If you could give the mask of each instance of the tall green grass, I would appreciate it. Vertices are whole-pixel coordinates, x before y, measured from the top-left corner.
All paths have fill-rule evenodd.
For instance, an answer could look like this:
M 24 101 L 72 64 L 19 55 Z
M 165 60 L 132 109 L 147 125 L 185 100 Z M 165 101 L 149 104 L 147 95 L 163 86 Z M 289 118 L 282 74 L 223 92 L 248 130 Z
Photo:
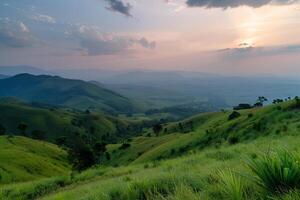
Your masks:
M 251 170 L 256 176 L 255 182 L 260 186 L 269 192 L 274 194 L 278 194 L 285 193 L 300 187 L 300 160 L 298 156 L 293 153 L 286 151 L 279 151 L 279 152 L 268 154 L 259 158 L 248 161 L 248 165 Z
M 220 182 L 221 182 L 219 189 L 230 199 L 233 200 L 241 200 L 246 198 L 245 187 L 244 183 L 239 175 L 230 170 L 227 171 L 223 170 L 224 171 L 219 171 Z

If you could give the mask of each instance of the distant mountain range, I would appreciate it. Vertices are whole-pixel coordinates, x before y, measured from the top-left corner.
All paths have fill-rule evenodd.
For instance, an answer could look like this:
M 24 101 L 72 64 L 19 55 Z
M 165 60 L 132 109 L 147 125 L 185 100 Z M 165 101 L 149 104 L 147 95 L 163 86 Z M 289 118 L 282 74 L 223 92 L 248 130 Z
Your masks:
M 18 66 L 0 66 L 0 74 L 11 76 L 12 76 L 23 73 L 27 73 L 35 75 L 40 75 L 45 74 L 50 75 L 54 75 L 54 73 L 35 67 L 24 65 L 20 65 Z
M 0 97 L 14 97 L 29 101 L 39 102 L 49 104 L 65 106 L 81 110 L 85 110 L 87 109 L 99 111 L 103 111 L 110 114 L 119 113 L 133 113 L 139 111 L 139 107 L 138 109 L 131 100 L 117 93 L 94 84 L 79 80 L 67 79 L 56 76 L 42 75 L 37 76 L 29 74 L 20 74 L 12 77 L 0 80 Z
M 225 105 L 231 106 L 235 106 L 240 103 L 255 103 L 257 96 L 265 96 L 270 100 L 277 98 L 284 98 L 288 97 L 299 96 L 300 92 L 300 82 L 299 78 L 267 76 L 263 77 L 248 76 L 250 77 L 233 76 L 229 76 L 214 74 L 197 72 L 177 71 L 161 71 L 139 70 L 121 70 L 117 71 L 111 70 L 81 68 L 83 69 L 58 69 L 46 71 L 35 67 L 25 66 L 10 66 L 6 67 L 0 66 L 0 74 L 9 75 L 13 75 L 23 73 L 57 75 L 68 78 L 75 79 L 80 79 L 94 82 L 89 82 L 102 88 L 106 88 L 131 99 L 134 100 L 134 107 L 141 107 L 144 111 L 148 109 L 154 109 L 198 102 L 202 102 L 211 99 L 217 100 Z
M 9 76 L 1 74 L 0 75 L 0 79 L 8 78 Z

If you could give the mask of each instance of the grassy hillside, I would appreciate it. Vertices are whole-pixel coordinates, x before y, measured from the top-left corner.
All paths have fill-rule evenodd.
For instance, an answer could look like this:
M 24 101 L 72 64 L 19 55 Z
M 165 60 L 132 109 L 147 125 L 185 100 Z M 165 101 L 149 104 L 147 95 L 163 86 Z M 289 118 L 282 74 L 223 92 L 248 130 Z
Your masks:
M 30 101 L 39 102 L 70 107 L 82 110 L 88 109 L 107 112 L 111 114 L 114 113 L 128 113 L 137 112 L 138 108 L 127 98 L 107 89 L 97 86 L 97 85 L 79 80 L 66 79 L 56 76 L 52 76 L 42 75 L 36 76 L 28 74 L 20 74 L 12 77 L 0 80 L 0 97 L 15 97 Z
M 114 168 L 110 167 L 97 167 L 75 175 L 70 178 L 65 177 L 46 179 L 35 182 L 10 186 L 3 186 L 0 196 L 5 199 L 27 199 L 28 196 L 39 197 L 44 200 L 59 200 L 78 199 L 82 200 L 89 199 L 114 200 L 182 200 L 186 199 L 193 200 L 200 200 L 204 199 L 209 200 L 248 199 L 252 200 L 259 199 L 294 200 L 299 199 L 296 192 L 286 195 L 265 193 L 263 188 L 258 185 L 253 180 L 254 175 L 247 165 L 248 159 L 260 159 L 262 155 L 272 155 L 279 149 L 286 149 L 300 156 L 299 143 L 300 139 L 299 135 L 283 135 L 281 136 L 274 136 L 262 137 L 250 143 L 241 143 L 234 145 L 223 145 L 219 147 L 213 147 L 205 149 L 201 151 L 194 151 L 183 157 L 165 160 L 154 161 Z M 246 197 L 238 198 L 234 198 L 230 192 L 239 184 L 241 189 Z M 50 188 L 41 192 L 41 188 Z M 61 187 L 56 187 L 59 180 Z M 239 193 L 239 186 L 236 192 Z
M 67 187 L 58 192 L 48 195 L 41 199 L 46 200 L 85 199 L 117 200 L 182 200 L 187 199 L 191 200 L 214 199 L 226 200 L 231 199 L 258 199 L 262 198 L 267 199 L 300 199 L 298 198 L 289 198 L 290 195 L 283 196 L 275 195 L 264 198 L 263 190 L 252 181 L 253 174 L 246 165 L 247 159 L 261 156 L 268 152 L 276 151 L 279 147 L 288 149 L 296 153 L 300 154 L 299 144 L 300 136 L 285 136 L 279 137 L 270 136 L 267 138 L 261 138 L 251 143 L 239 144 L 232 146 L 223 146 L 219 148 L 212 148 L 204 150 L 200 152 L 194 152 L 184 157 L 141 164 L 131 165 L 127 167 L 111 168 L 98 168 L 87 171 L 77 176 L 77 181 L 80 177 L 84 181 Z M 231 171 L 233 174 L 233 182 L 237 176 L 237 181 L 241 180 L 241 188 L 247 192 L 247 198 L 235 198 L 226 192 L 232 187 L 225 182 L 226 176 L 230 177 Z
M 106 139 L 110 141 L 127 136 L 129 133 L 130 127 L 134 127 L 138 122 L 134 124 L 124 120 L 121 120 L 101 114 L 72 111 L 68 109 L 58 108 L 46 106 L 29 104 L 8 98 L 0 100 L 0 124 L 6 131 L 6 133 L 19 135 L 22 133 L 18 128 L 19 124 L 26 124 L 27 126 L 25 133 L 28 136 L 32 136 L 33 131 L 39 131 L 44 133 L 46 138 L 45 139 L 53 142 L 58 138 L 64 136 L 68 138 L 72 138 L 76 134 L 86 135 L 89 138 L 97 140 L 102 139 Z
M 30 181 L 47 177 L 66 175 L 70 172 L 70 167 L 67 161 L 67 153 L 55 145 L 45 142 L 34 140 L 28 138 L 22 137 L 16 137 L 0 136 L 0 185 L 6 183 L 19 182 Z
M 230 145 L 242 142 L 243 143 L 250 142 L 259 137 L 268 136 L 297 135 L 300 131 L 300 107 L 296 105 L 296 101 L 292 101 L 279 104 L 264 107 L 238 111 L 241 115 L 235 119 L 229 120 L 232 111 L 209 113 L 201 114 L 176 123 L 165 124 L 158 137 L 150 132 L 142 136 L 134 138 L 129 143 L 131 146 L 125 149 L 119 149 L 123 144 L 116 144 L 108 146 L 111 156 L 111 160 L 107 163 L 115 165 L 122 165 L 132 163 L 138 163 L 174 157 L 182 155 L 194 150 L 200 150 L 209 147 L 217 147 L 223 145 Z
M 41 180 L 29 183 L 3 186 L 0 197 L 8 199 L 17 199 L 40 198 L 44 200 L 87 199 L 116 200 L 180 200 L 184 199 L 195 200 L 205 199 L 210 200 L 218 199 L 223 200 L 233 199 L 238 200 L 246 199 L 251 200 L 261 199 L 290 200 L 300 199 L 300 181 L 297 180 L 300 176 L 300 149 L 299 145 L 300 139 L 300 105 L 295 101 L 288 101 L 280 104 L 246 110 L 238 111 L 240 115 L 232 115 L 232 111 L 202 114 L 176 123 L 164 124 L 161 132 L 156 136 L 150 131 L 143 136 L 131 138 L 122 144 L 109 145 L 110 159 L 104 161 L 107 165 L 97 166 L 79 174 Z M 284 154 L 279 152 L 289 152 Z M 49 188 L 44 190 L 40 188 Z

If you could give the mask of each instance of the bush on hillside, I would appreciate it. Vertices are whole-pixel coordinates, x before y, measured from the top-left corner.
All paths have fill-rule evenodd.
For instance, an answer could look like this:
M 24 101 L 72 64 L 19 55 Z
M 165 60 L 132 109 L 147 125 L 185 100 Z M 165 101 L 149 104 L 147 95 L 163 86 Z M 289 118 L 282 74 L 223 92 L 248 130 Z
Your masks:
M 74 144 L 72 146 L 68 151 L 68 158 L 74 169 L 80 171 L 84 170 L 96 164 L 97 158 L 93 150 L 89 144 L 85 144 L 80 138 L 75 138 Z
M 238 143 L 239 142 L 239 138 L 236 136 L 232 136 L 234 135 L 230 136 L 229 135 L 228 139 L 227 139 L 229 144 L 233 145 Z
M 234 111 L 229 115 L 228 120 L 232 120 L 237 118 L 241 116 L 241 114 L 239 112 L 235 111 Z
M 33 130 L 31 135 L 33 139 L 41 140 L 45 140 L 46 138 L 46 132 L 45 131 L 37 130 Z
M 152 129 L 153 129 L 153 131 L 157 137 L 161 131 L 162 131 L 163 127 L 160 123 L 156 124 L 155 124 Z
M 67 137 L 65 136 L 61 136 L 55 139 L 55 144 L 57 144 L 59 146 L 66 146 L 67 144 Z
M 5 135 L 6 131 L 6 128 L 2 125 L 0 123 L 0 135 Z
M 20 132 L 21 135 L 26 136 L 26 131 L 28 127 L 28 125 L 24 123 L 20 123 L 17 128 Z
M 119 150 L 124 150 L 130 147 L 132 145 L 129 143 L 123 143 L 119 148 Z

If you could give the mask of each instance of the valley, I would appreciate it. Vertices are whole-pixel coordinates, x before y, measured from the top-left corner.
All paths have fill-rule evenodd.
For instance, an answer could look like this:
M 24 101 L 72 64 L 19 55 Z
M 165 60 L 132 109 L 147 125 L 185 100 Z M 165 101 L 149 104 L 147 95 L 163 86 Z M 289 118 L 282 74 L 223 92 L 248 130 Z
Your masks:
M 254 173 L 249 166 L 249 160 L 262 159 L 266 155 L 276 156 L 280 150 L 299 154 L 300 106 L 297 96 L 294 100 L 290 100 L 266 106 L 234 111 L 230 110 L 198 114 L 180 121 L 168 122 L 160 122 L 160 128 L 154 128 L 155 124 L 144 128 L 134 134 L 130 132 L 114 140 L 119 142 L 112 144 L 106 143 L 105 154 L 101 154 L 98 164 L 78 172 L 71 168 L 71 159 L 66 157 L 70 148 L 75 150 L 71 143 L 59 147 L 49 143 L 18 136 L 8 133 L 17 133 L 16 128 L 7 129 L 5 136 L 1 136 L 1 147 L 10 151 L 1 151 L 0 158 L 2 163 L 1 168 L 1 187 L 0 198 L 5 199 L 99 199 L 107 200 L 120 199 L 128 200 L 135 199 L 231 199 L 232 195 L 239 195 L 243 199 L 255 199 L 264 197 L 265 193 L 256 193 L 262 189 L 254 180 L 246 178 Z M 31 120 L 37 116 L 38 122 L 32 121 L 27 121 L 28 127 L 33 126 L 49 130 L 49 136 L 47 140 L 51 141 L 52 132 L 59 130 L 60 126 L 74 128 L 69 124 L 72 118 L 88 116 L 94 118 L 98 116 L 95 121 L 96 133 L 106 131 L 112 131 L 116 129 L 116 124 L 129 125 L 135 121 L 120 121 L 111 117 L 94 113 L 87 113 L 60 108 L 53 110 L 41 106 L 39 107 L 8 98 L 1 101 L 2 111 L 9 108 L 10 112 L 6 111 L 6 116 L 1 115 L 1 123 L 8 127 L 10 119 L 8 113 L 15 113 L 14 116 L 18 116 L 20 121 L 25 121 L 21 114 L 32 115 Z M 276 199 L 295 199 L 296 193 L 283 193 L 282 196 L 269 194 Z M 82 130 L 80 137 L 85 143 L 89 143 L 82 134 L 88 134 L 84 123 L 77 127 L 77 131 Z M 235 185 L 230 185 L 229 178 L 236 184 L 241 184 L 239 192 L 234 190 Z M 103 141 L 103 137 L 90 133 L 94 140 Z M 47 115 L 47 123 L 40 121 Z M 7 160 L 10 156 L 14 157 L 14 162 Z M 50 127 L 41 126 L 50 123 Z M 91 126 L 91 122 L 83 120 Z M 71 131 L 64 130 L 66 134 Z

